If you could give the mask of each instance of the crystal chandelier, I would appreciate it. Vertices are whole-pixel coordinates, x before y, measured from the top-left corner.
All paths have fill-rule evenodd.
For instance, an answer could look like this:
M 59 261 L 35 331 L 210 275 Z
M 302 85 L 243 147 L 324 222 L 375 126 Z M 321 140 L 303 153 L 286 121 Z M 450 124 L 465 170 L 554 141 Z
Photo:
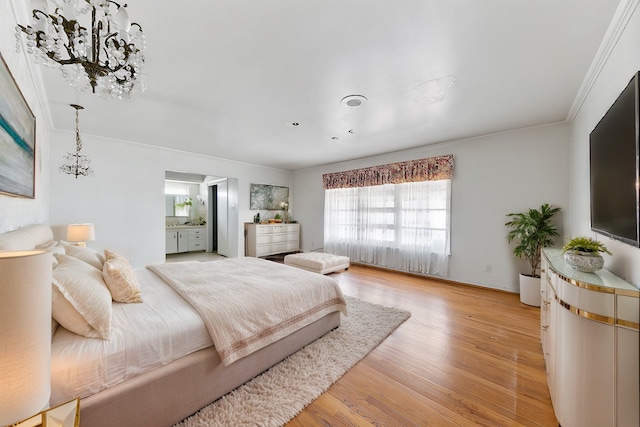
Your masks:
M 76 179 L 80 176 L 86 176 L 91 175 L 93 171 L 90 166 L 91 162 L 86 155 L 80 154 L 82 147 L 82 143 L 79 131 L 79 110 L 84 109 L 82 106 L 74 104 L 70 104 L 70 106 L 76 109 L 76 122 L 75 120 L 76 128 L 76 153 L 69 153 L 63 157 L 68 163 L 60 166 L 60 171 L 67 174 L 74 175 Z
M 145 39 L 141 26 L 131 22 L 125 7 L 111 0 L 44 0 L 45 10 L 33 9 L 34 26 L 16 25 L 17 46 L 19 50 L 21 34 L 25 33 L 26 43 L 26 52 L 35 54 L 36 62 L 59 69 L 70 84 L 77 89 L 87 91 L 91 88 L 92 92 L 108 97 L 122 98 L 131 96 L 135 85 L 143 92 L 145 88 L 145 62 L 143 53 L 145 46 Z M 50 14 L 47 10 L 50 3 L 54 11 Z

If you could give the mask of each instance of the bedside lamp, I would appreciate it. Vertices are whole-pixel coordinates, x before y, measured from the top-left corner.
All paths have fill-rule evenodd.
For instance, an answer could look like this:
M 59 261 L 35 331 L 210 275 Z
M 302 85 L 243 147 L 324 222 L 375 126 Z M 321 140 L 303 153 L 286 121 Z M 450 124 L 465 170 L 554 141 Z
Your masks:
M 52 263 L 51 254 L 46 251 L 0 251 L 0 426 L 14 424 L 40 411 L 48 405 L 51 391 L 50 378 L 51 339 Z
M 87 223 L 83 224 L 69 224 L 67 227 L 67 241 L 71 242 L 76 243 L 77 246 L 86 246 L 86 242 L 95 240 L 95 231 L 93 223 Z

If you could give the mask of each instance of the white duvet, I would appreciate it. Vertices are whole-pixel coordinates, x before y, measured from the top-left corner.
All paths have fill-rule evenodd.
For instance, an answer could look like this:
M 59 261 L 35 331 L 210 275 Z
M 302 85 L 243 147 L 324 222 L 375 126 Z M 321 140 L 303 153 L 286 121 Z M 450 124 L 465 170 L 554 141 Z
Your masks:
M 222 362 L 225 366 L 262 348 L 335 311 L 340 311 L 346 315 L 346 302 L 337 283 L 330 277 L 253 257 L 227 259 L 223 261 L 167 263 L 147 267 L 167 282 L 201 314 Z

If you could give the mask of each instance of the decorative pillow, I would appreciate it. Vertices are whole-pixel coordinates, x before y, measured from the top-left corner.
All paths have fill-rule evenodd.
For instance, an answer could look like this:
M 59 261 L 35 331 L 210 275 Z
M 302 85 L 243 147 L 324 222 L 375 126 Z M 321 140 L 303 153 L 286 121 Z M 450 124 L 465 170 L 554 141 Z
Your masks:
M 105 249 L 105 256 L 106 260 L 103 266 L 103 278 L 110 291 L 114 301 L 124 303 L 142 303 L 139 283 L 132 266 L 128 260 L 122 256 Z
M 102 273 L 90 265 L 76 258 L 66 255 L 57 255 L 59 263 L 53 271 L 52 308 L 53 317 L 65 328 L 77 334 L 90 337 L 109 339 L 111 327 L 112 301 L 111 295 L 102 278 Z
M 81 260 L 91 265 L 101 271 L 105 260 L 104 256 L 96 250 L 83 246 L 65 245 L 64 247 L 66 255 L 68 255 Z
M 104 250 L 105 260 L 117 258 L 128 262 L 128 260 L 122 255 L 107 249 Z

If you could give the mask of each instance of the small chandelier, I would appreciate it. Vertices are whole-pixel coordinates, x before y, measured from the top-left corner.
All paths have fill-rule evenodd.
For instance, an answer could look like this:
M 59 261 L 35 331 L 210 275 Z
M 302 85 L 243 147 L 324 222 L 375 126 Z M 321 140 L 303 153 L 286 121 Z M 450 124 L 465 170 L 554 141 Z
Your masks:
M 130 97 L 137 83 L 141 91 L 145 91 L 145 62 L 143 52 L 145 45 L 145 39 L 141 26 L 130 21 L 125 4 L 121 5 L 111 0 L 45 0 L 45 6 L 51 3 L 55 12 L 51 13 L 37 9 L 33 10 L 34 26 L 16 25 L 17 48 L 20 49 L 21 32 L 26 35 L 26 51 L 35 55 L 36 61 L 46 66 L 60 69 L 63 75 L 72 86 L 81 91 L 88 91 L 90 87 L 93 93 L 115 98 Z M 89 29 L 80 24 L 80 16 L 90 12 L 90 17 L 84 18 Z
M 60 166 L 60 171 L 66 174 L 75 175 L 76 180 L 79 176 L 90 176 L 93 172 L 90 166 L 91 162 L 86 155 L 81 155 L 82 143 L 79 131 L 79 110 L 84 109 L 82 106 L 74 104 L 70 104 L 70 106 L 76 109 L 76 153 L 69 153 L 63 157 L 68 163 Z

